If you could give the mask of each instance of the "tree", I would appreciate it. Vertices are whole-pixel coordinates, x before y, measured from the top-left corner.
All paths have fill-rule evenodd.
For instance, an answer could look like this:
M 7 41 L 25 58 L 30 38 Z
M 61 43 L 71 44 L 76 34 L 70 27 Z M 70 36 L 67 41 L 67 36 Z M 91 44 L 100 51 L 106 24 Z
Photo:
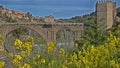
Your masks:
M 0 8 L 3 8 L 2 4 L 1 6 L 0 4 Z
M 118 11 L 117 16 L 120 17 L 120 12 L 119 13 Z
M 107 30 L 106 30 L 98 24 L 96 23 L 98 22 L 94 22 L 92 23 L 86 24 L 84 30 L 83 36 L 83 40 L 79 41 L 79 44 L 83 45 L 84 43 L 87 44 L 93 45 L 97 46 L 97 45 L 105 43 L 106 39 L 107 41 L 107 37 L 108 33 L 107 35 Z
M 118 7 L 117 10 L 117 16 L 120 17 L 120 7 Z
M 110 29 L 110 30 L 114 36 L 119 37 L 120 37 L 120 24 L 117 25 Z

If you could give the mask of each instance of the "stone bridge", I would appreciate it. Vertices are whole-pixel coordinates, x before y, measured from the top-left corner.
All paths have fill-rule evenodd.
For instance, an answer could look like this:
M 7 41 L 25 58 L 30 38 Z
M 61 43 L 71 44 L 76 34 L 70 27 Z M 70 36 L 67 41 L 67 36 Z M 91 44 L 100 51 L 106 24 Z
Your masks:
M 6 41 L 7 37 L 9 34 L 10 33 L 15 30 L 19 28 L 24 28 L 32 30 L 36 32 L 44 39 L 48 42 L 52 41 L 56 41 L 57 35 L 57 34 L 61 29 L 66 28 L 69 30 L 67 31 L 72 31 L 74 34 L 74 39 L 75 37 L 74 41 L 82 37 L 81 36 L 81 35 L 83 31 L 83 28 L 84 24 L 82 23 L 50 23 L 52 24 L 46 23 L 0 23 L 0 33 L 2 34 L 3 38 L 3 40 L 5 40 L 4 44 Z M 5 57 L 6 58 L 0 59 L 0 60 L 4 60 L 6 64 L 5 63 L 5 68 L 13 68 L 13 67 L 10 61 L 12 61 L 10 59 Z M 7 49 L 6 46 L 5 45 L 5 49 L 9 50 L 7 51 L 10 52 L 15 52 L 14 48 L 11 47 L 13 46 L 7 46 Z
M 74 39 L 75 37 L 74 41 L 79 39 L 80 37 L 81 39 L 81 35 L 83 31 L 83 25 L 85 24 L 81 23 L 1 23 L 0 26 L 0 32 L 2 35 L 4 40 L 6 37 L 10 32 L 16 30 L 14 29 L 23 28 L 31 29 L 36 32 L 44 39 L 48 42 L 52 41 L 56 41 L 56 35 L 58 32 L 59 31 L 63 28 L 66 28 L 70 30 L 68 31 L 72 31 L 74 34 Z

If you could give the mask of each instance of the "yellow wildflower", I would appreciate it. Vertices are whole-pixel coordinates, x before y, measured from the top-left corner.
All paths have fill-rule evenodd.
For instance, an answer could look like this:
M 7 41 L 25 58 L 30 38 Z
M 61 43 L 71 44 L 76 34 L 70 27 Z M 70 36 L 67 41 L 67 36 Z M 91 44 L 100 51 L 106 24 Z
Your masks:
M 30 42 L 25 42 L 23 48 L 24 49 L 28 52 L 30 52 L 32 49 L 32 43 Z
M 37 65 L 37 62 L 35 61 L 32 62 L 34 63 L 32 64 Z
M 63 55 L 65 54 L 65 52 L 63 48 L 60 48 L 59 53 Z
M 14 43 L 14 46 L 17 46 L 22 45 L 22 41 L 18 39 L 16 39 Z
M 13 58 L 14 57 L 13 53 L 9 53 L 9 58 Z
M 21 51 L 21 56 L 25 58 L 26 56 L 26 52 L 25 51 Z
M 15 59 L 20 60 L 22 59 L 21 55 L 15 55 Z
M 71 57 L 72 62 L 73 61 L 76 61 L 77 59 L 77 55 L 74 51 L 74 53 Z
M 36 58 L 39 59 L 40 58 L 40 54 L 36 54 Z
M 53 47 L 48 47 L 47 50 L 49 52 L 53 51 Z
M 48 45 L 48 47 L 54 47 L 55 45 L 55 43 L 54 42 L 50 42 L 46 45 Z
M 29 64 L 25 63 L 22 68 L 31 68 L 31 66 Z
M 16 58 L 12 60 L 12 64 L 16 66 L 20 66 L 20 63 Z
M 45 59 L 41 59 L 41 63 L 45 64 L 43 63 L 45 63 Z
M 5 62 L 3 61 L 1 62 L 0 63 L 0 68 L 3 68 L 5 64 Z

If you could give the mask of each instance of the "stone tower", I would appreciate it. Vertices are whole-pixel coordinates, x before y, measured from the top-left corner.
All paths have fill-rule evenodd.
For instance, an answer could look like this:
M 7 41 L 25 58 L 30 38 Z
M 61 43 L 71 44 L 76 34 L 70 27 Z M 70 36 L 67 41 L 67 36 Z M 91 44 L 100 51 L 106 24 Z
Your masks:
M 96 13 L 97 23 L 101 26 L 106 29 L 108 29 L 112 27 L 114 23 L 116 15 L 116 2 L 112 2 L 112 0 L 98 0 L 96 4 Z

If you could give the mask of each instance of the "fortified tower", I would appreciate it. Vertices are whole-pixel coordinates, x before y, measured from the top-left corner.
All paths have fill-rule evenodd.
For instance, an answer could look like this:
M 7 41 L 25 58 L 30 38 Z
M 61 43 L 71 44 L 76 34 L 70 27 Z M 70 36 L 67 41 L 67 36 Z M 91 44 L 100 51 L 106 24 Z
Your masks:
M 96 4 L 96 13 L 97 23 L 105 29 L 108 29 L 112 27 L 114 23 L 116 15 L 116 2 L 114 2 L 111 0 L 98 0 Z

